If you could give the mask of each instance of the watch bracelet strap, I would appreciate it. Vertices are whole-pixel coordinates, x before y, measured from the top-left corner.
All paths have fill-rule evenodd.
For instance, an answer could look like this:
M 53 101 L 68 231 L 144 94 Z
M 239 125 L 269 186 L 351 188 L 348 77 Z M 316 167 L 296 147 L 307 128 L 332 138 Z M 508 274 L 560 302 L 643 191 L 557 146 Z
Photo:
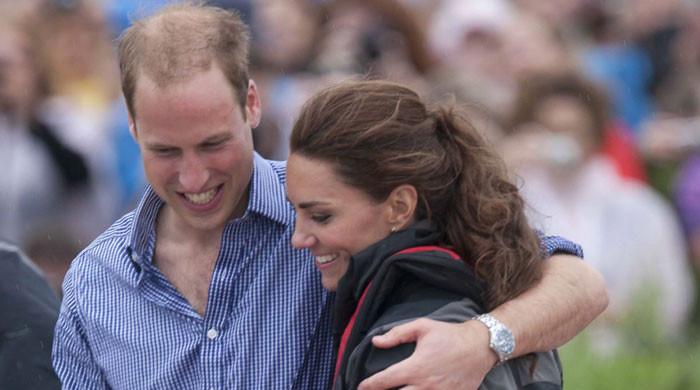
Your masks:
M 495 328 L 499 327 L 506 330 L 512 335 L 510 329 L 504 325 L 504 324 L 488 313 L 485 313 L 474 316 L 472 319 L 479 321 L 487 327 L 489 332 L 489 346 L 496 355 L 498 359 L 497 365 L 501 364 L 508 360 L 512 357 L 512 353 L 504 354 L 499 351 L 493 347 L 493 341 L 492 339 Z

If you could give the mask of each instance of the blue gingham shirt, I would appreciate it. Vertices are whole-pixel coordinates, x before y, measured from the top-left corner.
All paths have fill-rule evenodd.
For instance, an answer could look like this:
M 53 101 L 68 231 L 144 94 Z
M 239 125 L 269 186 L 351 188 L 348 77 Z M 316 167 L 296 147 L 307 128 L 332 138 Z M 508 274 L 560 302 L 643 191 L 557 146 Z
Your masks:
M 53 363 L 65 389 L 324 389 L 329 387 L 333 360 L 331 328 L 330 324 L 332 296 L 324 291 L 308 251 L 294 250 L 289 244 L 294 226 L 294 212 L 286 200 L 284 188 L 285 176 L 283 163 L 266 161 L 256 154 L 248 206 L 244 216 L 227 224 L 209 290 L 209 299 L 204 317 L 198 315 L 185 299 L 153 264 L 156 216 L 163 203 L 152 190 L 148 189 L 137 209 L 121 218 L 80 254 L 73 263 L 64 281 L 64 297 L 54 339 Z M 545 238 L 544 246 L 548 253 L 561 252 L 580 254 L 579 246 L 557 238 Z
M 249 204 L 243 217 L 229 222 L 224 230 L 222 244 L 209 289 L 209 299 L 204 317 L 200 316 L 153 264 L 156 216 L 164 202 L 149 188 L 137 209 L 119 220 L 82 252 L 72 264 L 64 282 L 64 299 L 56 328 L 53 362 L 65 389 L 113 388 L 118 389 L 242 389 L 327 388 L 332 370 L 332 337 L 330 325 L 331 300 L 321 285 L 319 275 L 308 252 L 291 249 L 290 240 L 294 225 L 294 211 L 285 198 L 283 164 L 264 160 L 256 155 L 250 189 Z

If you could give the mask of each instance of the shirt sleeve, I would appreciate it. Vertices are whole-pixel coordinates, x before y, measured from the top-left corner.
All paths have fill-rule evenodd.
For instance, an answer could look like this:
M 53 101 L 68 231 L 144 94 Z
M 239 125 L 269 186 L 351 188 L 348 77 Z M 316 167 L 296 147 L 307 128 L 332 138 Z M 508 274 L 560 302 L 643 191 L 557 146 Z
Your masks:
M 540 237 L 541 245 L 544 254 L 547 258 L 557 254 L 567 254 L 582 258 L 584 257 L 583 251 L 581 246 L 562 237 L 558 236 L 544 236 L 541 232 L 537 232 Z
M 64 390 L 73 389 L 89 390 L 94 389 L 108 389 L 109 387 L 98 365 L 95 361 L 87 339 L 85 329 L 78 310 L 76 299 L 74 272 L 68 272 L 63 285 L 64 295 L 58 320 L 56 325 L 54 338 L 52 358 L 54 368 L 62 384 Z

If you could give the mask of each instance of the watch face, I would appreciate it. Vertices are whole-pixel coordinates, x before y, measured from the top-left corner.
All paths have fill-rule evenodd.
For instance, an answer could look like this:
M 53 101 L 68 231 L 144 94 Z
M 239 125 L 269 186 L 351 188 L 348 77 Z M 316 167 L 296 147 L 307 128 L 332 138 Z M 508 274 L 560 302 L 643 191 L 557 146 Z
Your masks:
M 494 347 L 498 350 L 507 355 L 511 354 L 514 350 L 515 344 L 512 335 L 508 330 L 503 328 L 500 328 L 495 331 L 494 336 Z

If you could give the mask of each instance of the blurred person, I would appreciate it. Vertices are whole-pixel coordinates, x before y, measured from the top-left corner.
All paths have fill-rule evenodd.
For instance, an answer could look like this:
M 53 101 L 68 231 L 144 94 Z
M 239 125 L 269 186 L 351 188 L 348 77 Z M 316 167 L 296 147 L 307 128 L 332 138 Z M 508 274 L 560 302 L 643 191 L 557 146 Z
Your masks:
M 516 83 L 524 83 L 531 74 L 550 74 L 554 75 L 570 72 L 576 72 L 580 70 L 579 57 L 580 43 L 574 43 L 567 39 L 562 30 L 550 25 L 551 21 L 535 14 L 531 14 L 522 10 L 504 31 L 504 50 L 508 65 L 503 68 Z M 601 141 L 601 152 L 613 162 L 617 171 L 621 176 L 646 182 L 647 176 L 637 145 L 628 128 L 619 118 L 616 117 L 606 123 Z M 514 88 L 513 99 L 516 91 Z
M 336 292 L 334 338 L 337 353 L 334 389 L 355 389 L 363 379 L 410 356 L 413 351 L 412 345 L 382 350 L 371 345 L 372 338 L 412 319 L 426 317 L 445 322 L 482 321 L 487 326 L 498 321 L 489 315 L 477 316 L 532 287 L 540 280 L 543 262 L 539 239 L 525 218 L 524 204 L 515 186 L 509 182 L 503 164 L 471 125 L 452 108 L 443 105 L 430 110 L 415 92 L 398 84 L 370 81 L 345 83 L 321 91 L 306 103 L 292 132 L 287 170 L 287 194 L 297 213 L 292 243 L 295 247 L 312 251 L 324 288 Z M 493 356 L 487 366 L 492 367 L 478 389 L 561 388 L 561 367 L 554 351 L 512 360 L 506 355 Z
M 283 74 L 307 70 L 309 66 L 308 62 L 314 57 L 314 43 L 319 38 L 318 33 L 321 22 L 322 11 L 315 2 L 307 1 L 262 0 L 255 3 L 252 16 L 251 28 L 254 39 L 252 43 L 253 57 L 259 67 L 270 67 Z
M 520 10 L 503 31 L 503 52 L 508 61 L 501 67 L 513 80 L 519 81 L 534 73 L 555 73 L 573 70 L 578 67 L 574 46 L 568 41 L 560 30 L 551 25 L 551 21 L 535 14 Z
M 567 27 L 576 22 L 577 15 L 580 11 L 591 0 L 515 0 L 515 3 L 521 8 L 538 16 L 538 19 L 544 20 L 551 24 L 555 24 L 557 28 Z
M 700 271 L 700 144 L 698 150 L 685 161 L 681 167 L 675 181 L 674 192 L 674 201 L 679 213 L 689 244 L 690 253 L 697 271 Z
M 437 61 L 436 69 L 429 77 L 431 84 L 430 92 L 434 101 L 446 96 L 455 96 L 473 109 L 470 116 L 489 117 L 501 126 L 505 123 L 512 99 L 515 78 L 532 67 L 559 65 L 563 63 L 557 51 L 552 51 L 550 43 L 542 32 L 549 31 L 539 23 L 523 23 L 522 15 L 507 2 L 497 1 L 493 2 L 483 1 L 468 2 L 444 1 L 438 3 L 429 21 L 428 29 L 429 47 Z
M 679 30 L 675 39 L 672 43 L 668 54 L 669 68 L 674 71 L 667 73 L 657 92 L 658 109 L 661 119 L 668 117 L 694 117 L 700 113 L 700 27 L 700 3 L 687 1 L 684 12 L 678 23 Z
M 425 34 L 416 14 L 399 0 L 360 1 L 334 0 L 328 4 L 328 16 L 323 26 L 319 51 L 313 65 L 318 71 L 351 74 L 365 74 L 370 77 L 391 79 L 410 84 L 418 83 L 415 87 L 422 87 L 420 78 L 432 71 L 433 59 L 428 50 Z
M 673 74 L 675 70 L 672 61 L 672 50 L 679 36 L 682 24 L 694 1 L 678 0 L 646 0 L 634 1 L 625 0 L 605 5 L 614 20 L 615 24 L 623 43 L 634 45 L 643 51 L 649 59 L 651 64 L 651 75 L 648 87 L 648 92 L 656 97 L 659 88 L 667 77 Z
M 0 37 L 0 164 L 3 168 L 0 174 L 4 185 L 0 187 L 0 236 L 23 245 L 26 239 L 32 235 L 34 230 L 51 221 L 65 221 L 64 203 L 73 201 L 84 189 L 90 181 L 90 173 L 83 157 L 61 140 L 55 127 L 43 120 L 38 112 L 44 84 L 43 74 L 39 72 L 31 52 L 30 42 L 18 20 L 3 20 Z
M 672 198 L 677 209 L 688 239 L 690 250 L 696 269 L 700 269 L 700 186 L 700 114 L 700 3 L 687 1 L 683 13 L 678 22 L 679 31 L 672 45 L 669 59 L 672 70 L 665 78 L 657 93 L 658 111 L 654 119 L 646 122 L 643 127 L 640 142 L 642 150 L 651 166 L 667 175 L 659 174 L 657 180 L 657 186 L 668 193 Z
M 36 266 L 15 246 L 0 240 L 0 316 L 0 387 L 4 390 L 16 390 L 35 389 L 39 390 L 60 389 L 60 383 L 52 368 L 50 357 L 53 334 L 53 328 L 57 318 L 60 303 Z
M 661 186 L 673 200 L 688 240 L 690 253 L 696 268 L 700 269 L 700 189 L 698 185 L 700 176 L 700 117 L 697 112 L 694 116 L 675 115 L 670 112 L 665 112 L 656 119 L 645 124 L 642 141 L 643 150 L 650 161 L 650 165 L 666 175 L 659 174 L 657 180 L 657 186 Z
M 459 88 L 469 90 L 492 112 L 501 113 L 508 112 L 515 86 L 514 81 L 507 70 L 508 61 L 504 51 L 505 39 L 505 32 L 517 16 L 517 10 L 508 0 L 478 0 L 472 1 L 446 0 L 439 3 L 428 24 L 428 38 L 429 48 L 439 63 L 436 76 L 440 84 L 455 85 Z
M 595 15 L 589 24 L 590 43 L 581 49 L 580 56 L 581 66 L 586 75 L 603 86 L 610 99 L 613 112 L 636 139 L 644 122 L 652 117 L 655 109 L 652 91 L 659 73 L 657 69 L 656 58 L 668 57 L 668 53 L 660 54 L 646 50 L 635 30 L 650 23 L 649 28 L 658 21 L 665 21 L 669 4 L 677 0 L 645 1 L 638 2 L 597 2 L 595 11 L 590 11 Z
M 135 158 L 130 165 L 118 160 L 117 151 L 133 155 L 138 148 L 128 135 L 128 123 L 118 120 L 118 113 L 123 113 L 123 103 L 119 97 L 117 64 L 105 15 L 96 2 L 89 0 L 66 1 L 40 0 L 27 21 L 32 40 L 31 47 L 39 69 L 47 78 L 46 89 L 39 112 L 43 120 L 55 128 L 60 139 L 84 157 L 93 176 L 80 201 L 67 205 L 73 215 L 70 225 L 78 232 L 81 241 L 88 241 L 92 239 L 124 210 L 125 203 L 136 194 L 124 194 L 129 190 L 140 192 L 143 181 L 140 176 L 141 168 Z M 125 183 L 124 178 L 132 178 L 140 183 Z M 84 213 L 89 213 L 92 218 L 83 218 Z M 123 143 L 124 135 L 130 143 Z
M 640 147 L 646 158 L 653 163 L 664 162 L 681 163 L 700 149 L 700 115 L 685 116 L 671 113 L 672 112 L 660 112 L 658 117 L 645 123 L 640 141 Z
M 318 89 L 326 81 L 324 77 L 311 69 L 311 63 L 315 57 L 324 13 L 324 9 L 314 2 L 308 1 L 265 0 L 256 2 L 252 8 L 251 30 L 253 37 L 251 44 L 251 59 L 254 65 L 252 70 L 260 95 L 266 97 L 262 103 L 266 113 L 254 135 L 255 150 L 264 157 L 275 160 L 284 160 L 287 155 L 287 141 L 295 116 L 305 99 Z
M 637 300 L 654 297 L 643 302 L 645 314 L 650 323 L 659 325 L 665 340 L 682 340 L 693 298 L 694 287 L 686 254 L 686 245 L 674 210 L 648 185 L 619 177 L 608 159 L 601 155 L 600 148 L 608 111 L 606 100 L 594 85 L 576 74 L 534 75 L 523 82 L 513 117 L 512 134 L 503 141 L 503 154 L 522 179 L 524 196 L 531 208 L 528 215 L 533 224 L 545 231 L 562 231 L 582 244 L 593 265 L 603 274 L 610 296 L 610 306 L 594 328 L 600 331 L 593 339 L 594 346 L 605 352 L 626 346 L 621 323 L 641 303 Z
M 524 10 L 505 0 L 480 0 L 472 1 L 446 0 L 439 4 L 430 21 L 428 33 L 430 48 L 440 62 L 437 80 L 449 86 L 459 95 L 471 95 L 470 100 L 477 101 L 505 119 L 510 112 L 519 79 L 533 72 L 557 72 L 577 67 L 576 59 L 560 32 L 552 26 L 551 22 L 534 13 Z
M 248 29 L 235 14 L 211 7 L 182 4 L 167 7 L 150 17 L 136 22 L 119 41 L 122 84 L 132 133 L 140 145 L 150 185 L 136 210 L 122 217 L 73 261 L 63 284 L 64 295 L 53 350 L 53 364 L 65 388 L 116 387 L 327 388 L 332 372 L 332 337 L 330 312 L 333 296 L 324 291 L 309 252 L 294 250 L 289 244 L 295 215 L 284 194 L 285 164 L 264 160 L 252 150 L 252 130 L 260 120 L 260 100 L 255 83 L 247 76 Z M 570 339 L 606 306 L 605 291 L 596 272 L 575 257 L 566 254 L 572 243 L 553 237 L 542 242 L 551 258 L 544 263 L 543 279 L 535 287 L 493 310 L 494 315 L 509 326 L 515 341 L 515 354 L 551 349 Z M 415 353 L 408 359 L 369 378 L 365 388 L 385 388 L 396 382 L 428 386 L 467 386 L 481 382 L 498 350 L 489 348 L 490 332 L 479 324 L 441 324 L 428 320 L 403 325 L 374 341 L 380 349 L 407 342 L 417 342 Z
M 473 2 L 448 1 L 436 12 L 431 29 L 433 46 L 444 60 L 444 67 L 433 84 L 435 88 L 443 92 L 453 92 L 493 113 L 505 123 L 514 103 L 518 83 L 533 73 L 560 73 L 578 69 L 577 48 L 565 39 L 562 31 L 556 29 L 550 20 L 528 10 L 514 7 L 504 2 L 477 1 Z M 616 121 L 607 126 L 604 141 L 604 152 L 612 158 L 619 172 L 626 177 L 645 180 L 646 174 L 633 139 L 622 124 Z
M 428 88 L 423 78 L 432 67 L 432 59 L 427 51 L 423 30 L 411 10 L 396 0 L 362 1 L 335 0 L 330 2 L 273 0 L 255 2 L 252 21 L 254 73 L 262 95 L 268 97 L 263 103 L 266 114 L 255 136 L 257 150 L 266 157 L 281 160 L 287 158 L 287 141 L 295 117 L 305 99 L 324 86 L 336 81 L 353 77 L 386 78 L 410 84 L 422 89 Z

